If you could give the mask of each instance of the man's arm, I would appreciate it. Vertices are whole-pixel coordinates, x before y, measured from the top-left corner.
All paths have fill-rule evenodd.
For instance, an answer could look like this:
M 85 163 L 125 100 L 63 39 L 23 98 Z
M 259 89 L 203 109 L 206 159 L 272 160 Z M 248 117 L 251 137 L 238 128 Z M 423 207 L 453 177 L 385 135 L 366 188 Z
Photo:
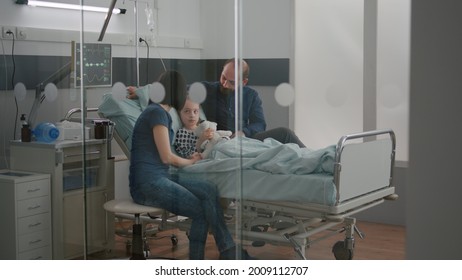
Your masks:
M 252 93 L 246 93 L 246 97 L 248 98 L 248 122 L 244 124 L 243 131 L 247 137 L 251 137 L 255 134 L 266 130 L 266 123 L 263 109 L 262 102 L 256 91 L 252 90 Z

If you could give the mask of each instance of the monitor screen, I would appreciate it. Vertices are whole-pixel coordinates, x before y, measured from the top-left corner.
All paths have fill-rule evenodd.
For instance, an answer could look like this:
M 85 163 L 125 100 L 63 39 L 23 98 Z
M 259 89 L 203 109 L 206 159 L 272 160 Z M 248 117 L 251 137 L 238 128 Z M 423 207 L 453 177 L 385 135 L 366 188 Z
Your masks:
M 76 87 L 80 87 L 82 84 L 86 87 L 112 86 L 112 61 L 111 46 L 110 44 L 90 43 L 84 43 L 82 49 L 80 43 L 77 43 L 75 49 L 75 83 Z M 83 75 L 81 75 L 80 55 L 81 51 L 83 54 Z

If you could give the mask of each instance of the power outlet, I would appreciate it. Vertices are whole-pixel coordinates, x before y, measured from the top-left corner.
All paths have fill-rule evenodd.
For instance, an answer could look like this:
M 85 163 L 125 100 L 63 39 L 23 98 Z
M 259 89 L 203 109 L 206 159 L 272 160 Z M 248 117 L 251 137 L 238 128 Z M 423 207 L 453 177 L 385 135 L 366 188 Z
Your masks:
M 27 37 L 27 33 L 25 28 L 19 27 L 16 30 L 16 39 L 21 40 L 25 40 Z
M 155 46 L 155 39 L 153 35 L 146 35 L 145 38 L 146 42 L 150 47 Z
M 134 35 L 128 35 L 127 42 L 128 45 L 134 45 L 135 41 L 134 42 L 135 38 L 134 40 Z
M 189 38 L 185 38 L 184 41 L 184 48 L 190 48 L 191 46 L 191 40 Z
M 2 38 L 5 39 L 13 39 L 13 35 L 14 37 L 16 33 L 16 28 L 14 27 L 7 26 L 3 26 L 2 29 Z

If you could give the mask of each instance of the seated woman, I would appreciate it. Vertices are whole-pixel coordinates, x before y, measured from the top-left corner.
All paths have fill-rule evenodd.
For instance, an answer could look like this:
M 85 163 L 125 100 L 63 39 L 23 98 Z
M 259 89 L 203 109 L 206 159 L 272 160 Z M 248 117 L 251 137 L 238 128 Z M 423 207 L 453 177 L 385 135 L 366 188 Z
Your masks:
M 177 71 L 167 71 L 160 76 L 159 81 L 165 88 L 165 97 L 159 104 L 151 103 L 141 114 L 135 124 L 133 133 L 130 164 L 130 192 L 133 199 L 136 203 L 162 208 L 175 214 L 191 218 L 192 222 L 189 234 L 189 259 L 204 259 L 205 245 L 209 228 L 213 235 L 220 254 L 220 259 L 235 259 L 237 254 L 237 248 L 225 223 L 220 205 L 216 186 L 205 181 L 188 179 L 184 180 L 175 175 L 169 173 L 169 165 L 180 167 L 191 165 L 200 159 L 200 155 L 196 153 L 187 159 L 175 155 L 171 150 L 171 143 L 173 138 L 172 119 L 168 112 L 171 107 L 182 108 L 187 96 L 186 83 L 183 77 Z M 239 255 L 244 259 L 253 259 L 243 250 Z

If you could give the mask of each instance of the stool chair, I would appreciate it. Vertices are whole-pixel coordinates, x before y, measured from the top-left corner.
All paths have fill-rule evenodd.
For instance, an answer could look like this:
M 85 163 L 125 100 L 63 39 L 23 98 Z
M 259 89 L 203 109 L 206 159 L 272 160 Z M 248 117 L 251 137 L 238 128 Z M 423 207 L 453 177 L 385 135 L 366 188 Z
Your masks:
M 161 219 L 159 227 L 166 226 L 170 221 L 168 220 L 170 214 L 166 210 L 159 208 L 137 204 L 130 198 L 124 198 L 122 199 L 115 199 L 106 202 L 103 206 L 106 211 L 116 214 L 123 214 L 134 215 L 134 219 L 135 221 L 132 227 L 132 246 L 131 259 L 141 260 L 146 259 L 145 255 L 143 253 L 143 243 L 141 215 L 146 215 L 153 219 L 157 216 L 161 216 Z M 121 115 L 107 116 L 97 108 L 91 108 L 91 111 L 98 111 L 99 116 L 111 121 L 105 126 L 106 130 L 106 138 L 108 142 L 108 154 L 110 154 L 111 149 L 110 144 L 112 139 L 115 139 L 121 149 L 128 159 L 130 159 L 130 150 L 126 143 L 131 141 L 131 133 L 128 133 L 129 139 L 124 138 L 119 134 L 114 117 Z M 176 246 L 178 241 L 175 235 L 171 235 L 172 246 Z M 142 108 L 137 105 L 131 104 L 132 108 Z M 131 102 L 130 100 L 124 98 L 124 101 Z M 122 130 L 126 135 L 126 130 Z M 133 102 L 139 102 L 134 100 Z M 131 124 L 133 127 L 134 123 Z
M 146 259 L 143 253 L 143 246 L 142 225 L 140 215 L 150 213 L 164 213 L 163 209 L 154 207 L 137 204 L 133 200 L 129 199 L 115 199 L 107 202 L 103 205 L 104 209 L 115 214 L 116 213 L 133 214 L 135 221 L 132 227 L 133 230 L 132 235 L 132 251 L 130 259 L 133 260 L 142 260 Z

